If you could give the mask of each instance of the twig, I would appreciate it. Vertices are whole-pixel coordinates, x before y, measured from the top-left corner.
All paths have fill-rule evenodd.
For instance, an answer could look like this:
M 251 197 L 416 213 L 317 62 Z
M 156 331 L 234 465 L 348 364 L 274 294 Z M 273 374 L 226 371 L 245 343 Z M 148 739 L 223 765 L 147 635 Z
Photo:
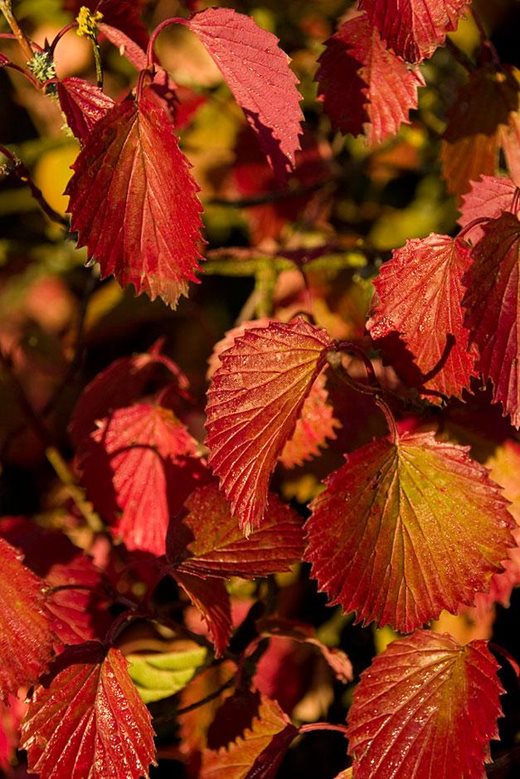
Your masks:
M 21 29 L 12 11 L 11 0 L 0 0 L 0 10 L 4 16 L 19 44 L 28 62 L 29 62 L 33 59 L 34 53 L 30 42 L 25 34 Z

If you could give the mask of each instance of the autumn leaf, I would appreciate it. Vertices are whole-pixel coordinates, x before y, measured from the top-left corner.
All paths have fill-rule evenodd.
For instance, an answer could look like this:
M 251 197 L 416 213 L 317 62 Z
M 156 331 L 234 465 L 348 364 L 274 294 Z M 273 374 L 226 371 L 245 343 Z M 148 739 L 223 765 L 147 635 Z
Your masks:
M 327 446 L 328 441 L 336 438 L 335 430 L 341 426 L 334 416 L 334 410 L 330 403 L 326 386 L 326 373 L 321 373 L 314 383 L 302 407 L 300 415 L 291 438 L 287 441 L 279 458 L 283 466 L 289 469 L 298 466 L 320 454 L 320 448 Z
M 501 403 L 505 413 L 510 414 L 512 425 L 520 428 L 520 387 L 518 357 L 520 350 L 519 268 L 520 264 L 520 221 L 513 214 L 505 212 L 498 219 L 492 220 L 483 226 L 484 236 L 473 250 L 474 263 L 469 269 L 464 280 L 467 290 L 463 300 L 463 305 L 467 311 L 465 323 L 471 332 L 471 339 L 477 344 L 480 356 L 478 366 L 483 376 L 493 382 L 493 401 Z
M 137 549 L 159 555 L 164 554 L 166 534 L 170 517 L 179 511 L 198 478 L 200 469 L 191 457 L 195 452 L 196 443 L 184 426 L 169 409 L 146 403 L 140 403 L 113 411 L 109 416 L 99 422 L 97 430 L 84 440 L 79 456 L 79 468 L 89 496 L 99 513 L 111 524 L 114 535 L 124 541 L 128 549 Z
M 330 604 L 340 604 L 345 612 L 355 611 L 365 623 L 375 620 L 380 625 L 389 624 L 400 632 L 408 632 L 434 618 L 444 609 L 455 613 L 460 604 L 472 605 L 477 592 L 487 589 L 493 574 L 502 570 L 501 562 L 512 544 L 512 519 L 507 510 L 507 503 L 483 466 L 470 459 L 464 447 L 436 441 L 431 433 L 403 434 L 396 442 L 379 439 L 355 451 L 344 465 L 328 477 L 325 490 L 311 504 L 312 514 L 307 524 L 308 547 L 305 556 L 321 589 L 328 594 Z
M 148 352 L 135 354 L 131 356 L 119 358 L 98 374 L 83 390 L 77 402 L 69 424 L 69 432 L 75 446 L 79 447 L 84 439 L 96 428 L 96 422 L 106 417 L 111 412 L 143 398 L 145 391 L 149 392 L 151 384 L 158 388 L 162 388 L 173 382 L 177 387 L 181 395 L 186 392 L 189 386 L 188 380 L 175 363 L 160 351 L 162 343 L 158 342 L 152 346 Z
M 459 20 L 469 4 L 469 0 L 360 0 L 359 8 L 366 11 L 371 23 L 375 25 L 384 41 L 400 57 L 409 62 L 418 62 L 432 55 L 436 48 L 444 42 L 447 33 L 456 29 Z
M 6 703 L 9 693 L 16 694 L 20 686 L 33 684 L 45 670 L 51 658 L 52 644 L 52 635 L 48 617 L 45 611 L 44 592 L 45 584 L 22 563 L 20 554 L 3 539 L 0 539 L 0 557 L 1 563 L 0 586 L 0 696 Z
M 79 78 L 68 77 L 57 82 L 57 92 L 60 105 L 70 128 L 79 141 L 84 145 L 92 129 L 98 121 L 106 115 L 114 106 L 114 101 L 104 93 L 99 87 Z
M 289 570 L 290 566 L 301 559 L 303 551 L 303 534 L 301 522 L 297 514 L 274 495 L 270 495 L 264 523 L 261 528 L 252 532 L 248 539 L 244 538 L 237 521 L 231 513 L 229 503 L 213 483 L 195 489 L 185 503 L 185 512 L 172 521 L 168 534 L 167 553 L 169 562 L 176 570 L 200 576 L 227 578 L 233 576 L 252 578 Z
M 520 143 L 513 144 L 508 129 L 520 107 L 519 74 L 515 69 L 505 68 L 498 70 L 489 64 L 472 72 L 468 81 L 458 92 L 452 107 L 448 112 L 448 122 L 441 146 L 442 171 L 449 191 L 454 194 L 463 194 L 469 190 L 471 181 L 477 180 L 481 175 L 495 176 L 497 169 L 500 149 L 504 151 L 507 164 L 515 168 L 520 158 Z
M 220 355 L 221 365 L 214 375 L 208 393 L 207 417 L 208 445 L 210 452 L 209 462 L 231 504 L 232 512 L 237 515 L 241 527 L 248 533 L 260 525 L 265 512 L 269 479 L 283 448 L 292 435 L 304 402 L 322 368 L 331 343 L 324 331 L 299 318 L 287 324 L 272 321 L 268 327 L 247 330 L 242 336 L 236 338 L 232 347 Z
M 173 570 L 172 575 L 176 582 L 185 592 L 202 617 L 207 626 L 214 645 L 217 658 L 222 655 L 228 644 L 232 628 L 230 599 L 223 581 L 210 577 L 204 578 L 179 570 Z
M 189 171 L 189 164 L 180 149 L 167 109 L 149 86 L 138 90 L 137 102 L 130 98 L 116 105 L 95 126 L 73 166 L 74 174 L 66 190 L 70 198 L 71 229 L 78 234 L 78 246 L 86 246 L 89 257 L 99 262 L 102 279 L 113 274 L 122 286 L 133 284 L 137 294 L 145 292 L 153 299 L 158 296 L 174 308 L 180 296 L 187 294 L 188 282 L 196 280 L 201 240 L 201 205 L 197 197 L 197 187 Z
M 496 219 L 505 211 L 517 213 L 520 203 L 515 204 L 517 189 L 514 183 L 509 177 L 503 176 L 499 177 L 483 175 L 476 181 L 472 181 L 470 189 L 461 199 L 459 224 L 464 230 L 465 238 L 475 244 L 483 237 L 484 233 L 481 223 L 470 226 L 473 221 L 485 219 Z
M 22 725 L 21 748 L 28 751 L 29 771 L 37 773 L 43 779 L 59 779 L 65 776 L 71 779 L 105 779 L 118 776 L 133 779 L 149 776 L 148 769 L 155 756 L 151 718 L 128 673 L 126 660 L 118 649 L 112 648 L 107 652 L 97 641 L 69 649 L 59 657 L 56 668 L 49 679 L 35 689 L 27 714 Z
M 348 717 L 349 754 L 354 758 L 354 774 L 357 779 L 369 779 L 381 775 L 388 779 L 434 776 L 443 779 L 458 777 L 481 779 L 488 754 L 488 740 L 499 737 L 496 722 L 501 713 L 499 697 L 503 691 L 497 676 L 498 664 L 487 648 L 487 642 L 479 640 L 462 647 L 450 635 L 421 630 L 391 643 L 384 653 L 376 657 L 371 666 L 362 673 Z
M 365 133 L 369 144 L 376 144 L 397 133 L 402 123 L 409 123 L 409 110 L 417 108 L 417 89 L 426 84 L 418 67 L 410 67 L 385 46 L 376 28 L 369 21 L 365 13 L 346 20 L 337 31 L 325 44 L 326 48 L 319 60 L 319 67 L 316 77 L 319 86 L 318 91 L 334 128 L 345 134 L 359 135 Z
M 303 116 L 299 104 L 301 98 L 296 87 L 298 80 L 289 67 L 287 55 L 278 47 L 278 39 L 271 33 L 259 27 L 252 18 L 226 8 L 210 8 L 196 14 L 184 22 L 198 37 L 216 62 L 237 102 L 243 110 L 247 120 L 257 135 L 262 148 L 278 177 L 284 179 L 287 173 L 295 164 L 295 153 L 300 147 L 299 138 Z
M 414 357 L 414 362 L 425 377 L 424 386 L 448 396 L 459 397 L 475 373 L 476 349 L 469 346 L 469 332 L 464 325 L 465 313 L 461 304 L 465 289 L 461 279 L 471 264 L 470 249 L 463 241 L 432 233 L 428 238 L 410 240 L 401 248 L 394 251 L 391 260 L 383 265 L 374 283 L 377 294 L 375 306 L 367 326 L 373 339 L 382 339 L 396 331 Z
M 276 702 L 262 695 L 260 707 L 251 727 L 246 730 L 243 735 L 227 748 L 222 748 L 216 751 L 204 750 L 200 779 L 244 779 L 257 776 L 263 779 L 272 779 L 281 763 L 290 744 L 298 732 Z

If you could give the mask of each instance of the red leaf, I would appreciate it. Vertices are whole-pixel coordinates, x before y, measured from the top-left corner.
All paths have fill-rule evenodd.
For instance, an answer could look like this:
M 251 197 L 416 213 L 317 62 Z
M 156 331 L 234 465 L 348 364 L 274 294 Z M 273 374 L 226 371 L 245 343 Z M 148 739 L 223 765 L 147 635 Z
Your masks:
M 488 649 L 485 641 L 474 641 L 462 647 L 450 636 L 421 630 L 408 637 L 392 642 L 384 653 L 376 657 L 369 669 L 362 673 L 349 714 L 348 734 L 350 755 L 354 758 L 354 774 L 357 779 L 370 779 L 379 775 L 389 779 L 405 777 L 423 777 L 480 779 L 483 775 L 489 740 L 498 737 L 496 721 L 501 714 L 499 696 L 503 691 L 497 676 L 498 664 Z
M 432 234 L 426 238 L 410 240 L 401 248 L 394 251 L 391 260 L 383 265 L 374 283 L 377 293 L 375 308 L 367 325 L 373 339 L 381 339 L 397 331 L 413 355 L 415 363 L 426 379 L 424 387 L 458 398 L 475 373 L 476 350 L 469 347 L 469 332 L 464 325 L 464 313 L 461 303 L 464 292 L 462 278 L 471 263 L 470 250 L 463 242 L 443 235 Z
M 520 286 L 519 270 L 520 264 L 520 221 L 513 214 L 505 212 L 501 217 L 483 225 L 484 236 L 473 251 L 474 263 L 464 278 L 468 288 L 462 304 L 467 308 L 466 326 L 470 328 L 472 340 L 477 344 L 480 353 L 479 368 L 485 378 L 493 381 L 493 400 L 502 404 L 505 413 L 509 414 L 513 425 L 520 428 L 520 392 L 519 369 L 520 335 L 520 309 L 518 305 Z
M 12 765 L 16 762 L 15 757 L 19 739 L 19 729 L 24 708 L 24 704 L 18 699 L 13 696 L 9 696 L 9 701 L 7 705 L 0 701 L 0 768 L 3 772 L 2 775 L 10 779 L 13 775 L 12 770 Z
M 261 146 L 276 174 L 283 179 L 295 163 L 295 153 L 299 146 L 300 123 L 303 117 L 299 104 L 301 98 L 296 87 L 298 80 L 289 67 L 287 55 L 278 47 L 278 39 L 271 33 L 261 28 L 249 17 L 224 8 L 210 8 L 196 14 L 185 23 L 199 38 L 216 62 L 236 100 L 243 110 L 249 123 L 258 135 Z
M 153 299 L 158 295 L 173 308 L 181 295 L 186 294 L 189 281 L 197 281 L 194 273 L 198 266 L 201 222 L 201 206 L 196 194 L 197 187 L 189 171 L 189 164 L 180 149 L 166 108 L 149 87 L 142 90 L 137 102 L 128 99 L 117 105 L 96 125 L 73 166 L 75 172 L 65 192 L 70 196 L 71 229 L 78 233 L 78 246 L 87 246 L 89 257 L 99 261 L 102 278 L 114 274 L 121 285 L 133 284 L 138 294 L 145 292 Z
M 409 111 L 417 107 L 417 88 L 426 84 L 419 68 L 408 66 L 385 46 L 376 28 L 369 21 L 365 13 L 347 20 L 325 44 L 326 48 L 319 60 L 319 67 L 316 78 L 325 107 L 334 128 L 345 134 L 359 135 L 365 132 L 369 144 L 379 143 L 387 137 L 397 133 L 402 123 L 409 123 Z
M 251 728 L 246 730 L 243 736 L 230 746 L 216 751 L 204 750 L 203 763 L 199 779 L 252 779 L 257 776 L 263 779 L 272 779 L 281 763 L 290 744 L 298 732 L 275 701 L 262 696 L 262 702 Z
M 99 87 L 79 78 L 69 77 L 57 82 L 57 92 L 61 108 L 65 115 L 68 124 L 74 134 L 84 146 L 92 129 L 98 121 L 106 115 L 114 106 L 114 101 L 104 93 Z
M 408 632 L 437 616 L 443 608 L 455 613 L 461 603 L 473 605 L 476 593 L 489 587 L 492 574 L 502 570 L 501 562 L 512 544 L 512 520 L 506 508 L 507 503 L 483 466 L 469 459 L 463 447 L 436 441 L 431 433 L 403 434 L 395 444 L 386 439 L 379 439 L 355 451 L 341 468 L 328 477 L 325 490 L 311 503 L 313 512 L 307 524 L 308 548 L 305 556 L 321 589 L 327 593 L 331 604 L 339 603 L 345 612 L 355 611 L 365 623 L 375 620 L 381 625 L 389 624 L 401 632 Z
M 494 66 L 485 66 L 478 69 L 471 74 L 468 82 L 459 91 L 452 107 L 448 112 L 448 122 L 441 146 L 441 157 L 443 174 L 449 191 L 455 194 L 462 194 L 470 189 L 470 182 L 477 179 L 482 175 L 495 176 L 497 168 L 500 148 L 504 149 L 508 163 L 516 163 L 516 148 L 510 142 L 508 134 L 508 125 L 514 118 L 514 114 L 519 108 L 519 85 L 513 69 L 503 68 L 498 71 Z
M 175 379 L 181 394 L 189 387 L 187 378 L 172 360 L 160 353 L 160 343 L 152 347 L 149 352 L 120 358 L 112 363 L 92 380 L 84 389 L 75 407 L 69 426 L 70 435 L 76 447 L 80 445 L 85 437 L 95 429 L 96 421 L 105 417 L 114 410 L 128 405 L 141 398 L 152 380 L 157 380 L 162 372 L 167 381 L 159 381 L 159 385 L 168 384 L 168 380 Z
M 195 489 L 185 504 L 186 514 L 172 522 L 168 534 L 167 555 L 170 563 L 176 570 L 200 576 L 223 577 L 240 576 L 244 578 L 254 578 L 288 570 L 292 564 L 300 560 L 303 553 L 303 535 L 301 522 L 298 516 L 275 496 L 270 496 L 265 521 L 261 529 L 253 532 L 248 539 L 244 538 L 237 521 L 232 515 L 229 504 L 213 483 Z
M 260 524 L 265 511 L 269 479 L 284 446 L 292 435 L 303 404 L 323 366 L 331 342 L 324 331 L 299 318 L 287 324 L 272 321 L 268 327 L 248 330 L 241 336 L 236 338 L 232 347 L 220 355 L 221 365 L 214 375 L 208 394 L 207 418 L 208 444 L 212 469 L 220 477 L 222 489 L 230 501 L 233 513 L 237 515 L 241 526 L 248 534 Z
M 43 529 L 28 519 L 21 517 L 8 517 L 0 521 L 0 535 L 23 553 L 25 565 L 50 586 L 45 598 L 45 609 L 55 636 L 54 644 L 57 651 L 61 651 L 64 644 L 75 644 L 96 638 L 103 639 L 111 621 L 106 609 L 106 598 L 102 574 L 82 551 L 73 545 L 64 534 Z M 67 588 L 56 591 L 52 589 L 63 586 Z M 78 589 L 70 587 L 77 584 Z
M 29 769 L 44 779 L 60 779 L 66 777 L 72 779 L 119 777 L 138 779 L 149 776 L 148 769 L 155 756 L 151 718 L 128 674 L 126 660 L 118 649 L 112 648 L 106 653 L 100 644 L 93 642 L 67 650 L 60 658 L 51 679 L 36 688 L 22 727 L 21 747 L 28 752 Z
M 198 474 L 187 457 L 195 453 L 195 443 L 185 428 L 168 409 L 144 403 L 117 410 L 100 422 L 97 430 L 84 441 L 79 457 L 79 467 L 90 498 L 104 518 L 113 525 L 112 530 L 117 537 L 121 538 L 129 549 L 138 549 L 158 555 L 164 554 L 166 534 L 170 517 L 178 512 L 194 485 L 192 478 Z
M 65 7 L 72 12 L 76 18 L 82 5 L 93 11 L 97 10 L 103 14 L 103 25 L 110 25 L 121 30 L 142 48 L 146 49 L 148 38 L 148 34 L 141 18 L 141 13 L 146 0 L 66 0 Z
M 463 228 L 467 228 L 474 221 L 482 218 L 495 219 L 501 216 L 503 211 L 517 212 L 519 208 L 514 208 L 515 195 L 517 188 L 511 179 L 504 176 L 498 177 L 483 175 L 476 181 L 472 181 L 470 190 L 462 196 L 460 209 L 461 215 L 457 223 Z M 485 235 L 481 224 L 477 224 L 466 232 L 464 237 L 475 244 Z
M 44 583 L 20 562 L 20 557 L 16 550 L 5 541 L 0 538 L 0 558 L 1 562 L 0 575 L 0 697 L 6 702 L 9 693 L 16 694 L 20 686 L 34 683 L 47 666 L 51 658 L 52 636 L 44 605 Z
M 471 0 L 360 0 L 359 7 L 366 12 L 371 22 L 376 26 L 387 45 L 395 51 L 397 55 L 410 62 L 419 62 L 433 53 L 437 47 L 443 43 L 448 32 L 456 29 L 459 20 Z
M 139 71 L 145 70 L 147 66 L 146 45 L 144 47 L 138 44 L 130 37 L 118 28 L 102 22 L 97 25 L 100 31 L 110 43 L 112 43 L 127 60 Z
M 222 655 L 228 644 L 232 626 L 230 600 L 224 583 L 218 579 L 212 578 L 203 579 L 198 576 L 177 569 L 171 573 L 173 577 L 186 593 L 205 621 L 214 644 L 217 657 Z
M 334 417 L 334 411 L 328 400 L 328 393 L 326 387 L 326 373 L 321 373 L 314 383 L 301 409 L 301 415 L 296 424 L 293 434 L 284 447 L 279 459 L 286 469 L 298 466 L 320 454 L 320 448 L 327 446 L 328 440 L 336 438 L 335 430 L 342 425 Z

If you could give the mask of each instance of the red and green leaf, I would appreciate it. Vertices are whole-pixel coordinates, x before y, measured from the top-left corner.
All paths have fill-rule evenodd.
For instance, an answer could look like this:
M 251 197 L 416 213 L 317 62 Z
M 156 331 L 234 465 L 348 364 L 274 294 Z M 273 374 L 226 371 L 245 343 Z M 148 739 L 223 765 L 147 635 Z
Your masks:
M 435 777 L 449 779 L 456 776 L 478 779 L 483 776 L 489 740 L 498 738 L 497 719 L 501 714 L 499 696 L 503 691 L 497 676 L 498 665 L 484 641 L 474 641 L 462 647 L 448 634 L 439 635 L 429 631 L 417 631 L 412 635 L 393 642 L 362 674 L 348 718 L 349 753 L 354 759 L 353 770 L 357 779 L 369 779 L 380 775 L 392 779 L 404 777 Z
M 303 553 L 303 534 L 301 521 L 292 509 L 272 494 L 269 499 L 265 520 L 261 528 L 252 532 L 248 539 L 244 537 L 226 499 L 214 484 L 208 484 L 194 490 L 185 503 L 185 513 L 172 521 L 168 535 L 167 557 L 174 570 L 199 576 L 227 578 L 233 576 L 252 578 L 289 570 L 290 566 L 300 560 Z
M 365 623 L 375 620 L 379 625 L 389 624 L 400 632 L 408 632 L 439 615 L 442 608 L 455 613 L 460 604 L 473 605 L 476 593 L 489 588 L 492 575 L 503 570 L 501 563 L 513 543 L 511 532 L 512 519 L 507 510 L 507 503 L 483 466 L 470 459 L 463 447 L 436 441 L 431 433 L 404 434 L 395 443 L 382 438 L 355 451 L 341 468 L 327 478 L 325 491 L 315 499 L 307 526 L 308 546 L 305 557 L 312 565 L 312 573 L 332 604 L 340 604 L 345 612 L 355 611 Z
M 92 642 L 68 650 L 60 656 L 56 668 L 49 679 L 36 688 L 22 726 L 21 748 L 28 751 L 29 770 L 36 773 L 43 779 L 59 779 L 66 776 L 72 779 L 119 777 L 138 779 L 149 776 L 149 767 L 155 757 L 151 717 L 128 673 L 126 660 L 118 649 L 105 650 L 100 643 Z
M 208 394 L 207 416 L 208 446 L 210 450 L 210 464 L 231 504 L 232 510 L 247 533 L 259 526 L 265 513 L 269 480 L 285 444 L 292 436 L 304 402 L 322 368 L 331 343 L 324 331 L 299 318 L 287 324 L 272 321 L 268 327 L 249 330 L 235 340 L 233 346 L 220 355 L 221 365 L 214 374 Z
M 491 379 L 493 386 L 493 401 L 501 403 L 505 413 L 510 415 L 514 427 L 520 427 L 520 382 L 519 365 L 520 343 L 520 309 L 519 305 L 520 283 L 520 222 L 515 215 L 506 212 L 497 219 L 492 220 L 483 226 L 484 235 L 473 251 L 474 262 L 464 279 L 467 289 L 463 302 L 467 312 L 465 324 L 471 330 L 471 339 L 478 345 L 479 355 L 478 366 L 484 378 Z
M 158 296 L 174 308 L 180 296 L 187 293 L 188 283 L 196 280 L 201 241 L 201 206 L 197 196 L 197 187 L 189 171 L 189 164 L 181 151 L 167 110 L 162 102 L 149 87 L 140 89 L 137 101 L 129 98 L 118 104 L 95 125 L 74 165 L 74 174 L 66 190 L 70 198 L 71 229 L 78 234 L 78 246 L 86 246 L 90 258 L 99 262 L 102 277 L 114 275 L 122 286 L 133 284 L 137 294 L 145 292 L 153 299 Z
M 425 378 L 424 387 L 449 396 L 460 396 L 475 374 L 476 350 L 469 345 L 469 331 L 464 324 L 465 313 L 461 304 L 465 289 L 461 280 L 471 264 L 470 249 L 462 241 L 441 235 L 432 234 L 426 238 L 410 240 L 401 248 L 394 251 L 391 260 L 383 265 L 374 283 L 377 293 L 377 301 L 367 326 L 374 340 L 398 333 L 413 356 L 416 365 Z
M 380 143 L 386 138 L 397 133 L 402 123 L 409 123 L 409 111 L 417 107 L 417 88 L 426 85 L 418 67 L 409 67 L 384 44 L 376 28 L 369 21 L 365 13 L 346 20 L 341 26 L 337 33 L 326 42 L 326 48 L 319 60 L 319 67 L 316 78 L 325 109 L 335 129 L 355 135 L 365 133 L 369 144 Z
M 470 0 L 360 0 L 359 7 L 366 12 L 370 20 L 377 28 L 384 41 L 401 58 L 410 62 L 419 62 L 433 53 L 437 47 L 443 43 L 447 33 L 456 29 L 460 18 L 469 4 Z

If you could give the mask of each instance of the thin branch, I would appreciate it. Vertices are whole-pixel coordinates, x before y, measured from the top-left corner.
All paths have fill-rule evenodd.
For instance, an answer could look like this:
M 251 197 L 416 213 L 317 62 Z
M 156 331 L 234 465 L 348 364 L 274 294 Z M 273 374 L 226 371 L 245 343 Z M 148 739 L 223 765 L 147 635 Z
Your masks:
M 0 0 L 0 9 L 19 44 L 28 62 L 33 59 L 34 53 L 30 41 L 20 27 L 16 18 L 13 13 L 12 9 L 11 0 Z
M 227 689 L 235 685 L 235 676 L 233 676 L 214 691 L 203 698 L 187 706 L 177 709 L 176 714 L 178 716 L 186 714 L 209 703 L 217 698 Z M 165 718 L 159 718 L 154 722 L 158 723 L 160 722 Z
M 347 729 L 345 725 L 337 725 L 325 722 L 318 722 L 316 723 L 312 723 L 300 726 L 299 733 L 305 733 L 317 731 L 330 731 L 339 732 L 346 736 L 347 734 Z

